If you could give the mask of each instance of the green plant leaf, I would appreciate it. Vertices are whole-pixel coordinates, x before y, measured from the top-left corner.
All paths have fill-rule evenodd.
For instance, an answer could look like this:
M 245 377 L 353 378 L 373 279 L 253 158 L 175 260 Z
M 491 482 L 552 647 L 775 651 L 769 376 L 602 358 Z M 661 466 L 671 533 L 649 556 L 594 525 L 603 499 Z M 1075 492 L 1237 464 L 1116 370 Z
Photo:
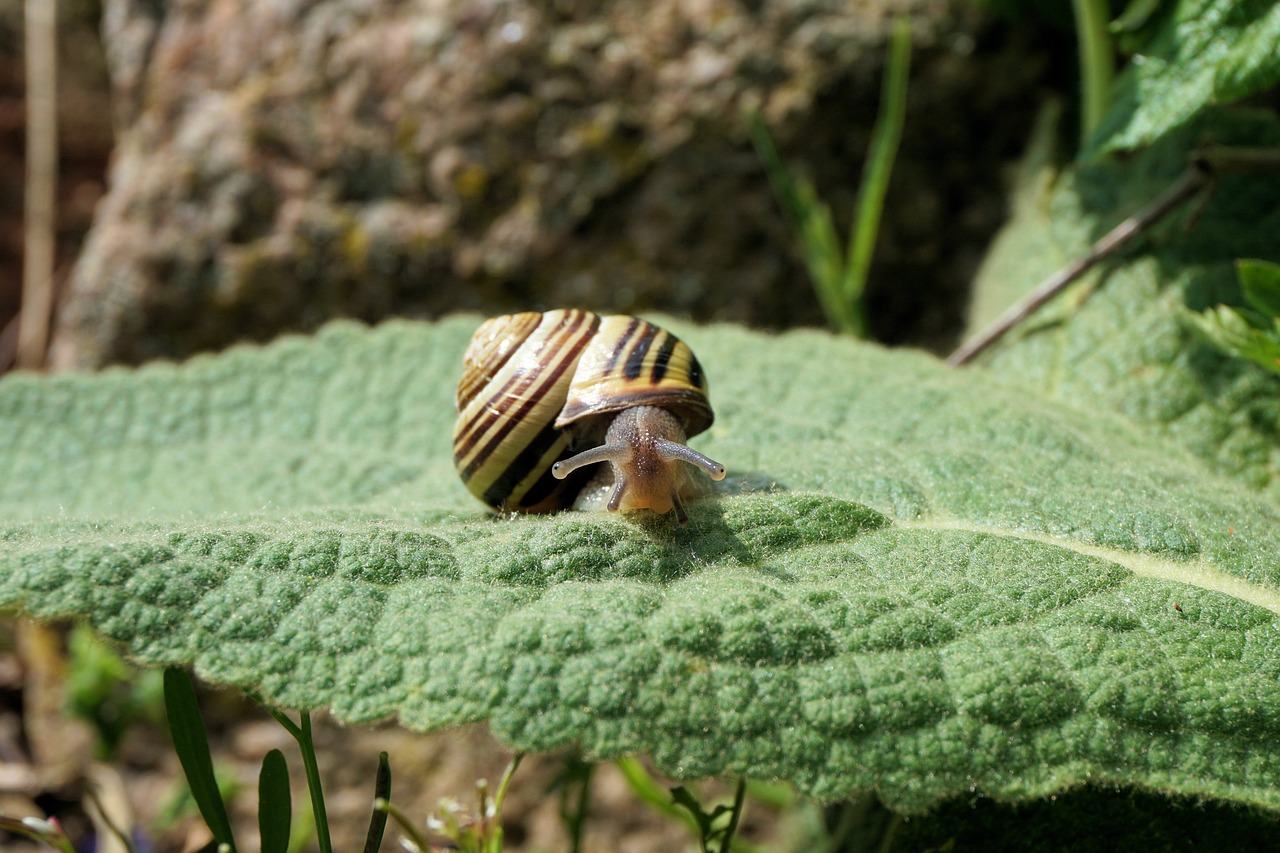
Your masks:
M 732 805 L 719 804 L 709 812 L 704 810 L 698 799 L 683 786 L 678 786 L 670 791 L 673 804 L 682 807 L 691 815 L 698 830 L 701 849 L 706 853 L 713 850 L 725 853 L 730 850 L 744 803 L 745 789 L 746 785 L 745 780 L 740 780 Z M 722 822 L 721 818 L 727 816 L 727 820 Z
M 1251 361 L 1275 373 L 1280 373 L 1280 334 L 1256 328 L 1242 312 L 1226 306 L 1219 306 L 1197 314 L 1188 312 L 1185 319 L 1193 328 L 1213 344 L 1231 355 Z
M 1280 181 L 1255 175 L 1222 174 L 1211 195 L 1166 220 L 1124 254 L 1107 263 L 1039 311 L 986 358 L 985 366 L 1005 379 L 1024 382 L 1064 402 L 1118 412 L 1160 436 L 1182 444 L 1224 472 L 1278 499 L 1280 495 L 1280 382 L 1274 374 L 1224 352 L 1195 334 L 1186 312 L 1198 313 L 1222 304 L 1239 307 L 1243 301 L 1234 263 L 1241 257 L 1280 262 Z M 1069 168 L 1050 179 L 1029 170 L 1010 224 L 997 239 L 976 283 L 971 323 L 977 329 L 1066 263 L 1083 255 L 1091 243 L 1165 191 L 1183 173 L 1197 141 L 1210 135 L 1225 146 L 1280 147 L 1280 123 L 1274 115 L 1223 109 L 1215 111 L 1131 159 Z
M 1280 264 L 1254 259 L 1240 259 L 1236 265 L 1245 301 L 1255 310 L 1268 320 L 1267 327 L 1273 327 L 1272 321 L 1280 317 Z
M 450 455 L 453 391 L 464 346 L 479 319 L 462 317 L 431 325 L 392 322 L 371 330 L 341 323 L 318 334 L 170 366 L 0 380 L 0 605 L 41 618 L 80 616 L 147 665 L 190 663 L 209 681 L 252 688 L 278 707 L 326 708 L 352 724 L 394 716 L 416 731 L 481 720 L 515 749 L 543 751 L 573 744 L 594 759 L 649 752 L 660 771 L 679 780 L 718 774 L 784 779 L 823 799 L 874 788 L 891 807 L 917 809 L 976 789 L 1001 799 L 1039 796 L 1093 779 L 1280 808 L 1280 614 L 1280 512 L 1272 501 L 1117 415 L 1058 402 L 980 371 L 950 370 L 933 358 L 802 331 L 773 337 L 734 328 L 668 324 L 696 349 L 711 378 L 717 425 L 694 443 L 728 465 L 740 481 L 778 484 L 691 505 L 691 523 L 584 513 L 534 518 L 489 518 L 455 478 Z
M 1153 15 L 1158 11 L 1162 0 L 1130 0 L 1122 12 L 1110 25 L 1110 32 L 1115 33 L 1133 32 L 1140 29 L 1147 24 Z
M 287 764 L 283 754 L 279 749 L 271 749 L 264 758 L 259 776 L 258 819 L 262 853 L 288 853 L 292 820 L 292 802 Z
M 805 177 L 797 175 L 782 161 L 762 117 L 758 113 L 749 112 L 745 119 L 754 144 L 763 163 L 783 213 L 795 235 L 800 253 L 807 267 L 812 285 L 829 321 L 837 330 L 863 338 L 860 305 L 854 300 L 846 299 L 842 289 L 845 275 L 845 258 L 829 207 L 821 200 L 811 182 Z
M 1255 0 L 1177 0 L 1172 12 L 1164 18 L 1147 48 L 1139 52 L 1116 80 L 1112 106 L 1092 140 L 1094 151 L 1125 149 L 1149 144 L 1171 131 L 1187 124 L 1207 107 L 1231 103 L 1275 86 L 1280 80 L 1280 4 Z
M 159 671 L 140 672 L 130 667 L 88 627 L 77 624 L 67 637 L 68 660 L 65 709 L 89 722 L 97 735 L 93 750 L 99 759 L 111 758 L 130 727 L 145 719 L 162 725 L 164 713 L 162 675 Z
M 301 711 L 299 723 L 295 723 L 282 711 L 263 702 L 261 696 L 254 694 L 255 698 L 297 742 L 303 762 L 311 806 L 311 822 L 315 831 L 317 844 L 321 853 L 332 853 L 332 845 L 328 822 L 326 804 L 313 737 L 309 711 Z
M 705 852 L 708 848 L 708 841 L 712 837 L 714 822 L 723 814 L 725 807 L 720 805 L 711 813 L 705 812 L 696 798 L 684 786 L 679 786 L 670 790 L 670 795 L 673 803 L 685 809 L 692 817 L 698 828 L 700 847 Z
M 192 681 L 183 670 L 171 667 L 164 672 L 164 697 L 169 726 L 175 749 L 194 800 L 217 845 L 226 844 L 233 853 L 236 849 L 229 819 L 215 777 L 207 739 Z
M 376 853 L 380 849 L 388 818 L 388 812 L 375 807 L 372 812 L 369 826 L 364 847 L 364 853 Z M 376 771 L 374 801 L 389 800 L 391 793 L 391 774 L 388 753 L 384 751 L 379 754 L 378 766 Z
M 1280 266 L 1255 259 L 1237 261 L 1237 267 L 1244 299 L 1252 308 L 1240 309 L 1219 305 L 1199 313 L 1186 312 L 1184 319 L 1191 327 L 1216 346 L 1231 355 L 1251 361 L 1274 373 L 1280 373 L 1280 313 Z
M 879 112 L 864 166 L 847 247 L 841 246 L 830 209 L 822 200 L 810 181 L 791 172 L 778 153 L 762 117 L 754 111 L 745 116 L 748 129 L 783 212 L 796 237 L 813 286 L 829 322 L 839 331 L 861 338 L 868 337 L 863 295 L 888 185 L 905 118 L 908 75 L 910 66 L 911 34 L 909 20 L 900 17 L 893 26 Z

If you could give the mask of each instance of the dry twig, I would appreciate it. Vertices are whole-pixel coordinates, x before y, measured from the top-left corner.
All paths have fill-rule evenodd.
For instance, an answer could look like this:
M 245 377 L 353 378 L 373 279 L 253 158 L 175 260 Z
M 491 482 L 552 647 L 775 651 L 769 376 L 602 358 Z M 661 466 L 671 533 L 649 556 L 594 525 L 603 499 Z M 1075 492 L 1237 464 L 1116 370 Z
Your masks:
M 964 343 L 947 358 L 948 365 L 959 366 L 970 361 L 1026 319 L 1040 307 L 1100 262 L 1113 255 L 1189 200 L 1212 188 L 1221 172 L 1280 171 L 1280 151 L 1269 149 L 1234 148 L 1210 148 L 1195 156 L 1187 169 L 1165 192 L 1132 216 L 1126 219 L 1092 245 L 1087 253 L 1052 275 L 1023 299 L 1013 305 L 982 331 Z
M 36 369 L 43 365 L 48 342 L 53 299 L 55 251 L 57 160 L 56 0 L 26 0 L 25 15 L 27 133 L 23 289 L 16 362 L 21 368 Z

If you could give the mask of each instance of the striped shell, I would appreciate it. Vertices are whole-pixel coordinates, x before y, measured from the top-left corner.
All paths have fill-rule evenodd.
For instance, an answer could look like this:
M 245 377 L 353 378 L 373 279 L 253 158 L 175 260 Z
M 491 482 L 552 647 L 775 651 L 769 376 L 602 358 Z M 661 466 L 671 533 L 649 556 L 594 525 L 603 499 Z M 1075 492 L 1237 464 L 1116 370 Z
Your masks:
M 551 475 L 552 464 L 599 440 L 610 417 L 599 417 L 638 406 L 659 406 L 673 413 L 683 426 L 686 437 L 705 431 L 713 421 L 703 369 L 689 347 L 665 330 L 631 316 L 599 316 L 585 311 L 570 309 L 500 316 L 484 322 L 475 333 L 464 355 L 464 371 L 455 396 L 459 414 L 453 436 L 455 466 L 468 489 L 489 506 L 505 511 L 546 512 L 571 506 L 590 474 L 585 468 L 560 481 Z

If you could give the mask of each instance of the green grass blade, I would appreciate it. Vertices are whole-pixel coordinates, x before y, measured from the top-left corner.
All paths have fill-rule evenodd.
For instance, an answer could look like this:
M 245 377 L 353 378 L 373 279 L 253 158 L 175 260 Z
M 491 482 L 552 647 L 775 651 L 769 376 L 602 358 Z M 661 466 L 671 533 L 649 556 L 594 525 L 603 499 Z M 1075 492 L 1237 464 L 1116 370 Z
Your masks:
M 75 847 L 58 824 L 38 818 L 17 819 L 0 815 L 0 830 L 19 837 L 28 838 L 62 853 L 75 853 Z
M 388 812 L 375 806 L 372 813 L 364 847 L 364 853 L 377 853 L 381 845 L 388 818 Z M 391 776 L 388 753 L 384 751 L 380 753 L 375 780 L 375 802 L 389 800 L 391 792 Z
M 502 823 L 502 809 L 506 794 L 512 780 L 524 757 L 524 752 L 517 752 L 509 763 L 500 781 L 493 800 L 493 806 L 494 822 L 492 832 L 485 847 L 486 853 L 499 853 L 503 848 L 504 833 Z M 488 810 L 485 806 L 482 792 L 480 812 L 482 819 L 488 814 Z
M 840 282 L 843 275 L 844 259 L 829 208 L 822 203 L 811 183 L 795 176 L 782 160 L 759 113 L 749 112 L 746 117 L 749 131 L 785 218 L 791 227 L 821 306 L 831 325 L 841 332 L 852 333 L 852 314 L 840 296 Z
M 805 179 L 797 182 L 798 197 L 805 215 L 800 231 L 802 248 L 812 284 L 830 323 L 841 333 L 855 334 L 856 326 L 854 320 L 856 313 L 842 296 L 841 286 L 845 265 L 839 240 L 829 208 L 821 202 L 811 184 Z
M 1108 31 L 1113 34 L 1135 32 L 1145 25 L 1160 8 L 1161 0 L 1131 0 L 1118 17 L 1109 24 Z
M 784 213 L 797 236 L 810 279 L 828 320 L 839 332 L 865 338 L 867 333 L 862 298 L 892 169 L 903 131 L 910 57 L 910 22 L 902 19 L 895 23 L 890 43 L 890 55 L 883 88 L 881 107 L 864 170 L 857 211 L 851 227 L 847 254 L 841 245 L 829 210 L 809 182 L 793 176 L 780 157 L 759 114 L 747 114 L 748 128 Z
M 266 709 L 271 715 L 298 743 L 307 780 L 318 847 L 322 853 L 332 853 L 332 849 L 322 786 L 312 736 L 309 712 L 305 711 L 300 712 L 300 723 L 295 723 L 283 712 L 267 704 L 260 696 L 250 692 L 251 697 Z
M 219 844 L 227 844 L 234 853 L 235 846 L 229 819 L 215 779 L 208 742 L 191 680 L 183 670 L 171 667 L 164 672 L 164 697 L 171 737 L 190 789 L 203 818 Z
M 758 154 L 766 169 L 766 173 L 786 219 L 790 222 L 793 228 L 799 231 L 804 220 L 803 209 L 799 200 L 796 184 L 789 170 L 780 157 L 761 115 L 755 111 L 750 111 L 745 114 L 748 130 Z
M 1106 0 L 1071 0 L 1076 24 L 1081 75 L 1081 145 L 1083 149 L 1098 127 L 1108 107 L 1114 73 L 1114 52 L 1109 31 L 1109 9 Z
M 699 833 L 699 826 L 693 815 L 673 802 L 670 792 L 657 783 L 638 759 L 630 757 L 616 759 L 615 764 L 624 777 L 634 795 L 660 813 L 683 823 L 695 833 Z
M 292 816 L 292 803 L 287 764 L 283 753 L 277 749 L 271 749 L 264 758 L 259 776 L 258 818 L 262 853 L 288 853 Z
M 859 193 L 857 214 L 853 220 L 849 242 L 848 261 L 840 287 L 842 301 L 853 313 L 854 334 L 859 337 L 866 337 L 866 323 L 862 300 L 891 174 L 904 127 L 911 48 L 910 25 L 908 20 L 901 18 L 895 21 L 890 43 L 890 54 L 882 89 L 881 103 L 864 169 Z

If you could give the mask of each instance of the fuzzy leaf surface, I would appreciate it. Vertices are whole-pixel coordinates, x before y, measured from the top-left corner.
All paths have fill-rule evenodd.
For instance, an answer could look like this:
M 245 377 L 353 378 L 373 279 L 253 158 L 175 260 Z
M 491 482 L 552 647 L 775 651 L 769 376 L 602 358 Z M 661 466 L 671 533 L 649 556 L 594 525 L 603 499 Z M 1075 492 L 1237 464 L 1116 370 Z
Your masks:
M 575 742 L 594 757 L 649 752 L 663 772 L 682 779 L 725 773 L 791 780 L 806 792 L 829 799 L 874 787 L 891 807 L 917 808 L 976 789 L 1001 798 L 1033 797 L 1082 783 L 1125 784 L 1280 808 L 1280 513 L 1271 501 L 1119 417 L 1054 401 L 980 371 L 949 370 L 932 358 L 804 332 L 770 337 L 730 327 L 669 326 L 695 348 L 710 377 L 718 421 L 696 444 L 743 481 L 773 481 L 778 487 L 692 504 L 690 525 L 576 512 L 541 518 L 488 518 L 454 477 L 450 455 L 453 386 L 475 317 L 433 324 L 333 325 L 312 339 L 293 338 L 171 366 L 0 381 L 0 605 L 41 618 L 82 617 L 147 665 L 190 664 L 208 681 L 251 688 L 284 707 L 327 708 L 351 723 L 393 716 L 417 731 L 481 720 L 517 749 L 546 750 Z
M 1071 404 L 1117 412 L 1198 454 L 1219 470 L 1275 497 L 1280 497 L 1280 376 L 1220 349 L 1193 329 L 1189 316 L 1221 305 L 1245 305 L 1235 263 L 1242 258 L 1280 262 L 1280 175 L 1224 174 L 1206 201 L 1194 201 L 1046 306 L 996 347 L 984 363 L 992 371 Z M 1224 146 L 1280 147 L 1280 125 L 1274 115 L 1232 112 L 1208 117 L 1128 161 L 1079 166 L 1046 181 L 1041 173 L 1028 173 L 1011 221 L 997 239 L 976 284 L 971 325 L 976 330 L 1069 261 L 1084 255 L 1091 243 L 1161 194 L 1182 175 L 1197 140 L 1212 135 Z

